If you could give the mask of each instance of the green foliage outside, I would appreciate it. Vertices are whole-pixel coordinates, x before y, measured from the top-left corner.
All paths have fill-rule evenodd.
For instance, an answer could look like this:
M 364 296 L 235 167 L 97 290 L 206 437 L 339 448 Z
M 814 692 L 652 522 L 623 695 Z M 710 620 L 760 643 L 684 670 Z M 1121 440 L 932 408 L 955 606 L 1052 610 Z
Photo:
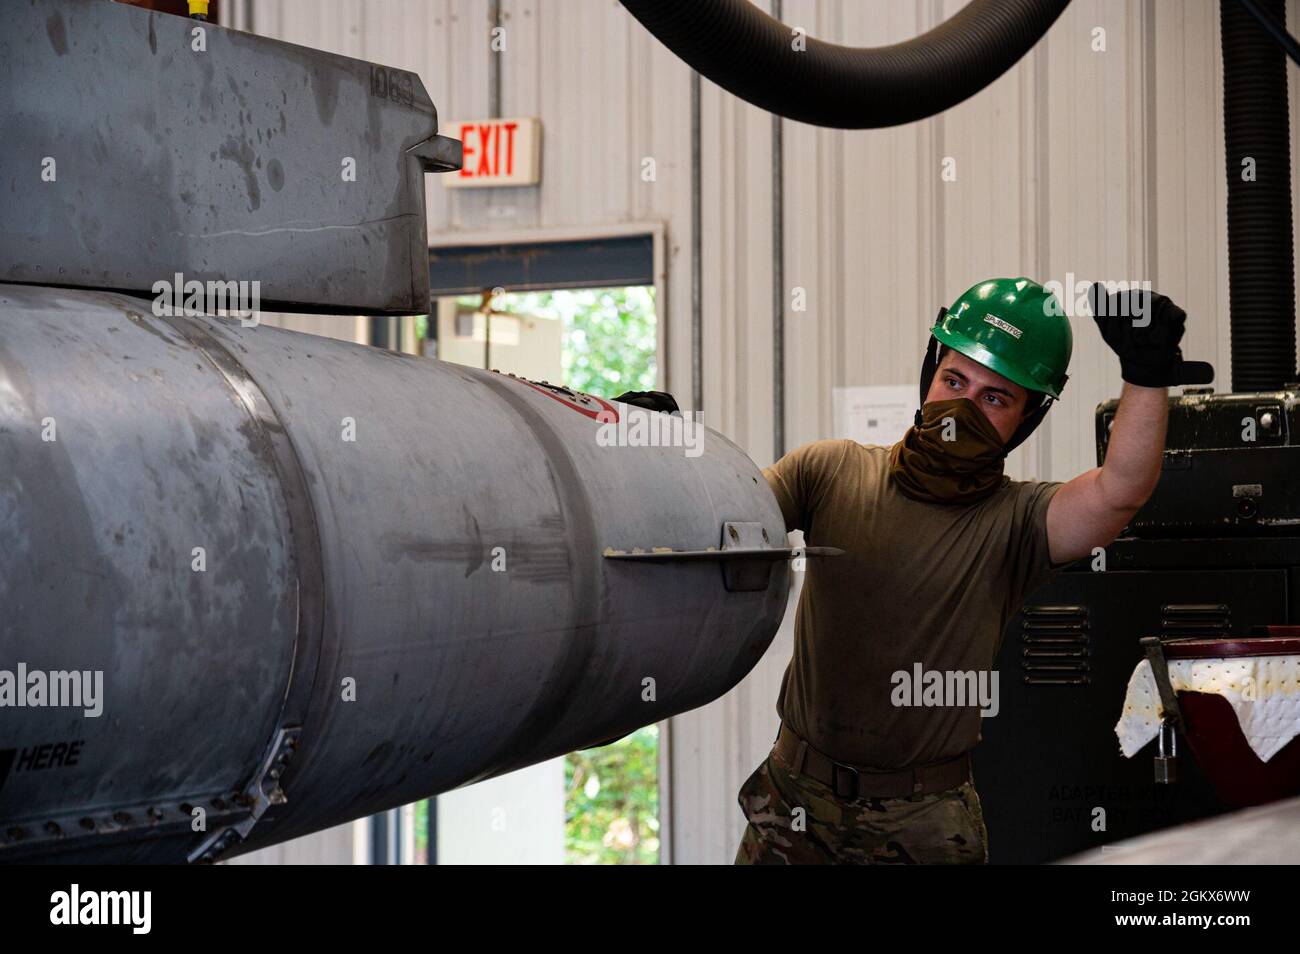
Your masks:
M 571 753 L 566 757 L 566 861 L 570 864 L 657 864 L 659 859 L 658 774 L 658 727 L 651 724 L 608 746 Z
M 420 864 L 436 863 L 436 859 L 428 859 L 428 813 L 434 799 L 426 799 L 415 803 L 414 816 L 415 856 L 411 863 Z
M 610 399 L 627 390 L 653 390 L 656 385 L 656 354 L 657 326 L 653 286 L 633 286 L 618 288 L 509 293 L 498 296 L 493 302 L 494 309 L 504 312 L 533 315 L 564 321 L 563 365 L 565 387 Z M 466 296 L 457 300 L 464 307 L 477 308 L 481 302 L 480 296 Z

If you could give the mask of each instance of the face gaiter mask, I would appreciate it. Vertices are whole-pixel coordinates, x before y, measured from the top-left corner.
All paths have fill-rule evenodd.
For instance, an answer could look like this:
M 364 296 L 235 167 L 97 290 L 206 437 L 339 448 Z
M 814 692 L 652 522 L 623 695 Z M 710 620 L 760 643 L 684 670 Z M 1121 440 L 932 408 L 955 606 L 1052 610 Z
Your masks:
M 891 477 L 904 495 L 917 501 L 950 504 L 966 504 L 982 500 L 1004 484 L 1003 467 L 1005 453 L 1003 441 L 995 428 L 973 402 L 966 397 L 925 403 L 922 408 L 922 423 L 912 427 L 891 451 Z

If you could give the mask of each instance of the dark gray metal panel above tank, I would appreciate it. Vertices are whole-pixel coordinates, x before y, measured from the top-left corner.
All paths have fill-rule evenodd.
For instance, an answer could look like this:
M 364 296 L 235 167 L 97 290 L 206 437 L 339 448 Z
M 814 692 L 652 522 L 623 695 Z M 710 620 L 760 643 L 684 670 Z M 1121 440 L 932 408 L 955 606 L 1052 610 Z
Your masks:
M 429 306 L 423 172 L 459 168 L 460 142 L 437 135 L 437 112 L 416 74 L 194 21 L 98 0 L 37 0 L 11 6 L 0 34 L 0 189 L 0 280 L 148 293 L 158 280 L 259 281 L 261 308 L 322 313 L 421 313 Z

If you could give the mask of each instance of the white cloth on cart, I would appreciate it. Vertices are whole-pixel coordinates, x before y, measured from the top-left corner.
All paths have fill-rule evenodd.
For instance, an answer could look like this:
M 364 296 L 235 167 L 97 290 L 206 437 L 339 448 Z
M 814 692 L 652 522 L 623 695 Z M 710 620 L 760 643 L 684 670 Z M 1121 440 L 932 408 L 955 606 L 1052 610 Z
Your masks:
M 1216 694 L 1226 699 L 1234 711 L 1244 736 L 1257 756 L 1265 763 L 1300 733 L 1300 655 L 1174 660 L 1167 662 L 1173 692 L 1196 692 Z M 1123 711 L 1115 730 L 1123 754 L 1130 758 L 1158 735 L 1162 709 L 1159 695 L 1149 661 L 1144 658 L 1137 666 L 1129 680 Z

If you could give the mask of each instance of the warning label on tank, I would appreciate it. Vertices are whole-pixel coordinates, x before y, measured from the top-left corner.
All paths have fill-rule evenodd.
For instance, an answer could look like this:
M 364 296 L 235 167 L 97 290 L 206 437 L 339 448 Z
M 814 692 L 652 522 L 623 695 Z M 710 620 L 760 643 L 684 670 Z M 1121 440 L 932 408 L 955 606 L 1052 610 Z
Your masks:
M 573 409 L 586 416 L 604 423 L 617 423 L 619 419 L 618 411 L 614 405 L 598 397 L 544 382 L 536 383 L 516 377 L 519 382 Z

